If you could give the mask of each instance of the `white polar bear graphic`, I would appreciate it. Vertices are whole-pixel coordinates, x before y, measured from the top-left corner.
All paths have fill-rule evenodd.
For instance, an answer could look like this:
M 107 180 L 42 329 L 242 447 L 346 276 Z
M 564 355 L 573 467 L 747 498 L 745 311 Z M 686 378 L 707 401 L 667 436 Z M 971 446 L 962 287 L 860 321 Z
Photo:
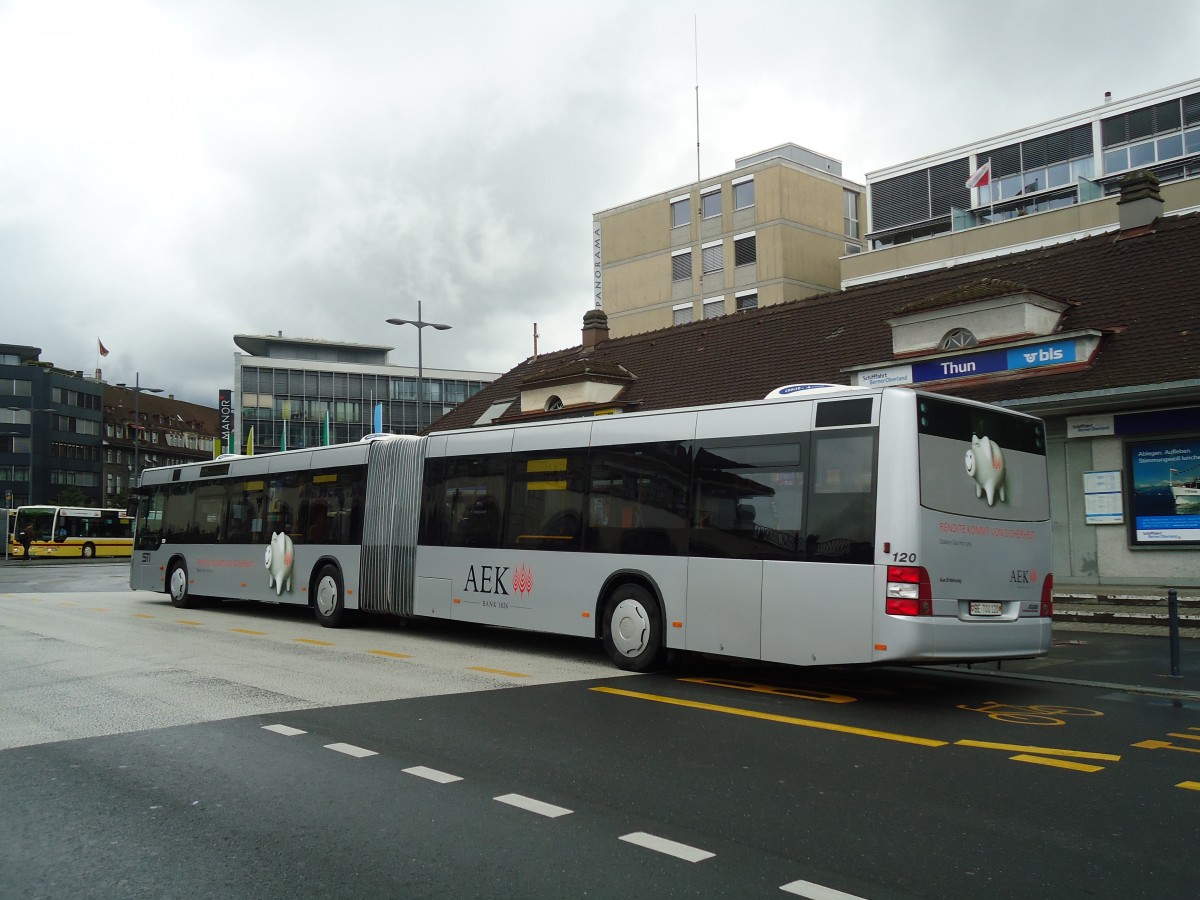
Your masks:
M 290 593 L 292 589 L 292 578 L 294 559 L 294 547 L 292 539 L 285 533 L 277 532 L 272 535 L 270 542 L 265 551 L 265 566 L 269 572 L 268 587 L 274 587 L 278 597 L 285 590 Z
M 1001 502 L 1006 502 L 1006 473 L 1003 453 L 1000 446 L 985 436 L 981 438 L 973 434 L 971 440 L 972 447 L 966 451 L 965 458 L 966 473 L 975 481 L 975 488 L 977 499 L 985 494 L 989 506 L 993 506 L 997 495 Z

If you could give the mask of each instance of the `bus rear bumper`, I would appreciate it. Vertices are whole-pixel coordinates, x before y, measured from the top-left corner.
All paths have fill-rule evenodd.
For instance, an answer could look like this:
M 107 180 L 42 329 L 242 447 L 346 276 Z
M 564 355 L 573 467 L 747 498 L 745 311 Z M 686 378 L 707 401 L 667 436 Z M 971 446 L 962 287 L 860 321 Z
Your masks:
M 1046 655 L 1051 650 L 1052 634 L 1052 620 L 1047 617 L 1020 618 L 1015 621 L 966 622 L 954 617 L 942 617 L 902 619 L 892 616 L 882 630 L 888 632 L 875 642 L 875 662 L 960 662 L 1028 658 Z

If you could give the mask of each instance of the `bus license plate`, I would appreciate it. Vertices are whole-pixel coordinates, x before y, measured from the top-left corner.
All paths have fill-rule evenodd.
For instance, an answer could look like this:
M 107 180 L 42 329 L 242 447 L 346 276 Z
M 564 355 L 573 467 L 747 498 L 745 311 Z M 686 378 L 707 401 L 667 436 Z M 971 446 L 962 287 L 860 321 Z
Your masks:
M 998 602 L 970 602 L 969 607 L 969 613 L 973 616 L 998 616 L 1002 614 L 1002 604 Z

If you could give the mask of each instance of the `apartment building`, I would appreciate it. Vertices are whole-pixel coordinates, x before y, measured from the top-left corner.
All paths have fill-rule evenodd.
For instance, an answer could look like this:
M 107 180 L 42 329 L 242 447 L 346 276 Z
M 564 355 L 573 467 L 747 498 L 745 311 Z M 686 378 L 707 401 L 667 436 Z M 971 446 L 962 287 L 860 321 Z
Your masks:
M 844 259 L 842 286 L 847 287 L 875 280 L 1085 237 L 1118 229 L 1117 203 L 1121 178 L 1132 171 L 1145 170 L 1157 177 L 1166 214 L 1183 213 L 1200 207 L 1200 79 L 1120 100 L 1109 97 L 1093 108 L 866 174 L 866 253 Z
M 605 311 L 613 336 L 633 334 L 802 298 L 839 288 L 841 276 L 840 258 L 862 250 L 862 185 L 843 178 L 841 162 L 794 144 L 787 144 L 737 160 L 733 170 L 593 214 L 593 238 L 595 305 Z

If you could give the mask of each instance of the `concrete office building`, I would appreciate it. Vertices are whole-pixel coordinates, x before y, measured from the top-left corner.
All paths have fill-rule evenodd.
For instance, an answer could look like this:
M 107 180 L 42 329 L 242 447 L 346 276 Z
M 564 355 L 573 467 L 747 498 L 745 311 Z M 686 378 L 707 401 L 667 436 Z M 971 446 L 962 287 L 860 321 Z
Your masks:
M 1118 229 L 1117 199 L 1121 177 L 1133 170 L 1151 171 L 1159 180 L 1165 214 L 1200 209 L 1200 79 L 1122 100 L 1108 100 L 1097 107 L 870 173 L 866 175 L 866 253 L 843 259 L 842 287 L 978 259 L 998 253 L 1024 250 Z M 988 177 L 977 187 L 966 186 L 974 174 L 986 172 Z
M 373 431 L 376 404 L 382 404 L 382 430 L 408 435 L 425 426 L 479 391 L 496 377 L 496 373 L 424 368 L 423 373 L 423 400 L 418 402 L 418 368 L 389 365 L 387 356 L 393 347 L 287 337 L 280 335 L 235 335 L 234 372 L 233 403 L 235 426 L 233 449 L 244 453 L 251 428 L 256 452 L 356 441 Z
M 61 369 L 41 360 L 41 348 L 0 343 L 0 490 L 9 508 L 34 503 L 54 504 L 62 500 L 98 507 L 102 498 L 101 471 L 101 429 L 103 384 L 94 379 L 85 378 L 82 372 Z
M 841 177 L 841 162 L 792 144 L 787 144 L 739 160 L 731 171 L 593 214 L 593 246 L 596 305 L 604 309 L 613 335 L 627 335 L 806 297 L 840 287 L 840 257 L 861 251 L 861 185 Z

